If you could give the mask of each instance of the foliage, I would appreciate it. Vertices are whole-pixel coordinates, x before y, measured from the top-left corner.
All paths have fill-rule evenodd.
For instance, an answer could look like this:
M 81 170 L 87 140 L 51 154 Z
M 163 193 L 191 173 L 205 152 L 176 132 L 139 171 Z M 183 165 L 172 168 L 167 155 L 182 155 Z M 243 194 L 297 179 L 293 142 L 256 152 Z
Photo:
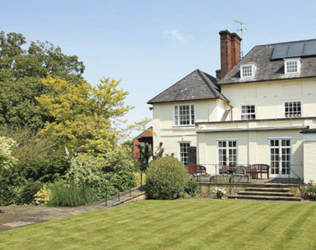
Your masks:
M 137 172 L 133 174 L 135 175 L 134 176 L 136 183 L 137 186 L 141 185 L 142 182 L 143 186 L 146 182 L 146 173 L 142 172 L 143 173 Z
M 17 161 L 17 159 L 12 155 L 12 151 L 15 146 L 16 146 L 16 142 L 11 138 L 2 137 L 1 135 L 0 140 L 0 175 L 2 171 L 11 168 Z
M 129 92 L 117 89 L 119 82 L 113 79 L 105 78 L 101 80 L 101 84 L 93 87 L 82 79 L 77 85 L 75 85 L 59 78 L 47 77 L 49 78 L 41 80 L 47 89 L 47 93 L 36 98 L 41 112 L 51 118 L 52 122 L 46 122 L 45 126 L 42 132 L 50 135 L 59 140 L 60 144 L 66 145 L 69 148 L 77 151 L 74 152 L 86 152 L 90 150 L 94 150 L 98 152 L 100 146 L 105 142 L 104 147 L 111 145 L 116 141 L 118 134 L 110 128 L 110 118 L 113 119 L 124 116 L 132 107 L 124 104 L 124 100 Z
M 164 150 L 166 150 L 161 146 L 163 146 L 163 142 L 160 142 L 156 151 L 153 158 L 155 159 L 163 157 Z
M 34 198 L 33 203 L 37 205 L 45 205 L 50 199 L 51 194 L 51 190 L 47 188 L 48 187 L 44 184 L 42 188 L 34 195 Z
M 0 136 L 6 134 L 15 140 L 17 144 L 13 151 L 13 156 L 18 159 L 15 165 L 16 171 L 20 173 L 25 179 L 39 180 L 42 182 L 52 182 L 64 175 L 69 166 L 64 149 L 56 150 L 54 141 L 51 137 L 43 136 L 27 127 L 23 127 L 9 128 L 3 125 L 0 129 Z
M 316 184 L 311 180 L 310 180 L 307 185 L 308 186 L 303 187 L 302 190 L 302 196 L 308 198 L 306 199 L 310 199 L 315 200 L 316 198 Z
M 8 152 L 0 148 L 0 169 L 3 173 L 0 177 L 0 199 L 4 205 L 29 203 L 43 183 L 56 182 L 66 175 L 70 183 L 79 187 L 88 186 L 96 189 L 101 198 L 105 186 L 109 189 L 111 194 L 125 189 L 136 184 L 131 171 L 134 167 L 135 162 L 127 146 L 119 144 L 131 131 L 147 124 L 148 119 L 127 127 L 120 127 L 125 123 L 120 120 L 132 107 L 124 103 L 128 93 L 118 87 L 120 82 L 113 79 L 103 78 L 97 86 L 92 86 L 83 79 L 84 66 L 76 56 L 68 56 L 63 54 L 60 48 L 49 43 L 35 42 L 26 43 L 26 39 L 21 34 L 0 32 L 0 136 L 9 137 L 16 141 L 17 145 L 14 150 L 10 149 L 11 158 L 2 158 L 1 153 Z M 70 152 L 66 157 L 65 151 Z
M 198 188 L 199 184 L 198 182 L 191 180 L 190 179 L 187 183 L 187 185 L 185 187 L 185 192 L 190 195 L 191 195 L 191 196 L 195 194 Z
M 225 195 L 226 193 L 227 192 L 223 189 L 219 188 L 216 187 L 213 191 L 213 192 L 217 197 L 221 197 Z
M 178 195 L 185 190 L 184 189 L 188 180 L 188 175 L 186 171 L 185 166 L 177 159 L 170 156 L 166 156 L 168 157 L 158 158 L 150 163 L 148 170 L 147 168 L 146 193 L 146 197 L 153 199 L 175 199 L 180 196 Z
M 103 176 L 104 180 L 103 185 L 97 188 L 98 192 L 98 197 L 101 198 L 105 198 L 105 196 L 109 197 L 115 195 L 116 193 L 124 191 L 132 188 L 136 186 L 137 185 L 136 181 L 132 172 L 124 170 L 121 171 L 108 173 Z
M 142 146 L 143 145 L 137 145 L 140 154 L 139 163 L 142 165 L 140 166 L 142 171 L 145 171 L 148 166 L 150 157 L 152 157 L 153 153 L 152 149 L 151 148 L 150 144 L 146 143 L 146 144 Z
M 21 34 L 0 32 L 0 123 L 12 126 L 23 126 L 27 125 L 36 130 L 42 127 L 49 118 L 42 113 L 36 108 L 37 104 L 36 97 L 47 92 L 44 86 L 40 79 L 45 78 L 49 75 L 53 77 L 60 77 L 75 84 L 80 80 L 84 71 L 84 67 L 83 63 L 79 61 L 77 56 L 68 56 L 62 53 L 61 49 L 48 42 L 31 42 L 28 46 L 25 37 Z
M 134 177 L 133 172 L 127 167 L 123 165 L 120 165 L 120 161 L 125 161 L 114 157 L 120 157 L 120 155 L 114 155 L 110 160 L 100 157 L 97 158 L 86 154 L 82 154 L 72 159 L 70 168 L 66 175 L 66 179 L 78 187 L 83 186 L 89 186 L 94 188 L 97 190 L 99 198 L 104 198 L 106 194 L 108 198 L 118 192 L 124 191 L 136 186 L 136 181 Z M 115 164 L 113 168 L 107 165 L 112 163 Z
M 62 207 L 66 206 L 69 207 L 73 207 L 81 205 L 84 205 L 97 199 L 96 191 L 92 188 L 88 186 L 82 185 L 83 186 L 78 186 L 71 183 L 72 184 L 67 184 L 63 181 L 59 181 L 50 185 L 49 188 L 51 190 L 51 194 L 50 199 L 47 204 L 50 206 Z
M 90 155 L 84 154 L 80 155 L 79 155 L 71 160 L 71 166 L 66 175 L 66 179 L 69 180 L 74 183 L 74 185 L 78 187 L 81 186 L 87 185 L 88 186 L 95 187 L 99 185 L 102 185 L 103 180 L 101 177 L 102 173 L 102 169 L 104 166 L 104 161 L 105 160 L 96 158 Z
M 14 150 L 14 155 L 18 160 L 19 164 L 30 161 L 39 160 L 43 160 L 50 156 L 55 148 L 56 144 L 52 138 L 48 136 L 44 137 L 37 132 L 33 130 L 26 126 L 22 127 L 18 127 L 0 126 L 0 136 L 6 136 L 6 135 L 10 137 L 16 141 L 17 145 Z
M 69 168 L 69 163 L 66 157 L 65 158 L 65 153 L 60 150 L 52 153 L 51 155 L 44 159 L 38 160 L 32 160 L 22 163 L 17 166 L 20 170 L 24 177 L 28 179 L 38 180 L 45 183 L 49 182 L 53 182 L 59 179 L 64 176 L 66 172 Z
M 37 181 L 29 181 L 23 178 L 16 175 L 11 177 L 11 183 L 6 181 L 3 181 L 1 190 L 0 191 L 0 199 L 2 203 L 2 205 L 8 205 L 17 204 L 15 205 L 31 204 L 34 198 L 34 195 L 41 189 L 43 184 L 41 182 Z

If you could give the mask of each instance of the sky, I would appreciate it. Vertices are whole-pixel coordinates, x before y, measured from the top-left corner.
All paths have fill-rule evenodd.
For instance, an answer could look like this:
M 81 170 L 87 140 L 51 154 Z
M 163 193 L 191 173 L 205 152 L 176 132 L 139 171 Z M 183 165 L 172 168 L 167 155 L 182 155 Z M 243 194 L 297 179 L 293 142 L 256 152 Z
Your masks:
M 84 77 L 92 86 L 98 84 L 103 77 L 107 77 L 121 80 L 120 87 L 131 92 L 126 99 L 126 103 L 135 107 L 124 118 L 128 120 L 128 124 L 141 121 L 145 118 L 152 118 L 152 113 L 149 109 L 148 101 L 193 71 L 197 68 L 215 77 L 215 70 L 220 69 L 220 48 L 219 31 L 226 30 L 240 34 L 240 25 L 235 20 L 244 23 L 243 42 L 244 55 L 250 51 L 252 47 L 258 45 L 316 38 L 316 1 L 310 0 L 267 0 L 263 1 L 199 0 L 96 0 L 56 0 L 52 1 L 42 0 L 0 0 L 0 29 L 6 33 L 13 32 L 23 34 L 27 41 L 48 41 L 61 48 L 63 53 L 69 55 L 77 55 L 86 67 Z M 136 136 L 140 132 L 134 132 L 131 136 Z

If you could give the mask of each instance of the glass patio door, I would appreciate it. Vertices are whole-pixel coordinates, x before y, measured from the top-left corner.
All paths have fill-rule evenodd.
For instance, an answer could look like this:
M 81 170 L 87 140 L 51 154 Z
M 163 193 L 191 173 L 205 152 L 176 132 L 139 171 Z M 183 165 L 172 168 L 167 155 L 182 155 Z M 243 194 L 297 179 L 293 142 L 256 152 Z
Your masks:
M 220 166 L 236 166 L 237 164 L 237 141 L 218 141 L 218 163 Z
M 270 142 L 270 176 L 273 177 L 289 177 L 290 173 L 291 155 L 291 140 L 289 139 L 271 139 Z

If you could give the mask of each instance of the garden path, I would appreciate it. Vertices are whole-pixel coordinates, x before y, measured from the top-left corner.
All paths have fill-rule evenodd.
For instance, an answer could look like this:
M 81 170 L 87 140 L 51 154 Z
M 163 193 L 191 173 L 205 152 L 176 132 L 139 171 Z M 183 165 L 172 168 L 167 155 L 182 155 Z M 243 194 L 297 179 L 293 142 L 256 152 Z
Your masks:
M 117 195 L 107 200 L 107 207 L 105 204 L 105 200 L 98 201 L 85 206 L 73 207 L 58 207 L 36 206 L 32 205 L 0 207 L 0 232 L 15 228 L 22 227 L 30 225 L 48 221 L 81 214 L 98 210 L 111 208 L 118 205 L 126 203 L 130 201 L 134 201 L 143 196 L 144 193 L 141 187 L 137 187 L 130 192 L 131 191 L 125 192 L 120 194 L 120 201 L 118 201 Z

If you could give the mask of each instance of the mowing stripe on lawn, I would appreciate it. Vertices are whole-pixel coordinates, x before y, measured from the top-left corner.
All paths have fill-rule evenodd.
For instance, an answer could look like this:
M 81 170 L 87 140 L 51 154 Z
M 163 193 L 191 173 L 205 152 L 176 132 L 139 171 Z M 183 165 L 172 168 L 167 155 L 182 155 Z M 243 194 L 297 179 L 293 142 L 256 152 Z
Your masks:
M 0 249 L 107 249 L 152 249 L 279 249 L 313 249 L 316 245 L 314 234 L 316 222 L 316 203 L 299 204 L 295 203 L 236 201 L 206 199 L 204 200 L 190 200 L 158 201 L 150 200 L 111 209 L 98 211 L 22 228 L 6 231 L 0 233 Z M 299 241 L 304 239 L 304 243 Z

